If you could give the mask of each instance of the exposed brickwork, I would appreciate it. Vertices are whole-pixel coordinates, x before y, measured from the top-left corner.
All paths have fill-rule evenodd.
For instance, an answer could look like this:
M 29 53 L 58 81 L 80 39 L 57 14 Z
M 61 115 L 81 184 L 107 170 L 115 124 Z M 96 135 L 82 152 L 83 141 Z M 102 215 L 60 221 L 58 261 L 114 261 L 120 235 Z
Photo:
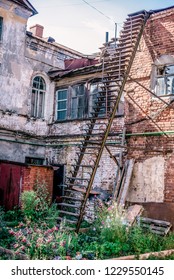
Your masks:
M 152 15 L 148 21 L 141 41 L 140 48 L 136 55 L 131 72 L 131 76 L 139 82 L 149 89 L 153 90 L 154 68 L 154 64 L 158 63 L 158 59 L 162 56 L 171 56 L 171 64 L 173 64 L 174 52 L 173 36 L 174 32 L 174 9 L 171 9 Z M 168 107 L 161 101 L 133 81 L 129 81 L 126 86 L 125 103 L 125 118 L 127 133 L 144 133 L 153 132 L 174 131 L 174 103 L 171 103 Z M 164 167 L 164 202 L 174 202 L 174 156 L 173 152 L 174 144 L 174 135 L 161 135 L 132 136 L 127 138 L 128 148 L 128 156 L 130 157 L 136 158 L 136 162 L 144 162 L 148 159 L 158 156 L 163 157 L 165 162 Z M 167 97 L 162 97 L 164 101 L 169 102 L 172 100 Z M 159 152 L 160 149 L 163 152 Z
M 51 167 L 39 166 L 28 166 L 24 168 L 23 182 L 22 187 L 22 191 L 25 191 L 32 190 L 37 182 L 40 183 L 45 183 L 48 189 L 50 196 L 51 197 L 52 197 L 53 185 L 53 170 Z

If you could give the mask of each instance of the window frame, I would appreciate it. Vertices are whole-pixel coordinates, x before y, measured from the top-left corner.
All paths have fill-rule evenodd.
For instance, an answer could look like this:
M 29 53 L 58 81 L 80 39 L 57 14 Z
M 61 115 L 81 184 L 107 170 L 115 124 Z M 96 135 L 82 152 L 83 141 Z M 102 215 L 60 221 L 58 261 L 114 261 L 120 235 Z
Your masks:
M 42 119 L 44 118 L 45 108 L 45 104 L 46 86 L 46 82 L 44 78 L 40 75 L 37 75 L 33 77 L 32 82 L 31 102 L 31 117 L 38 118 L 38 119 Z M 43 89 L 40 87 L 35 87 L 34 84 L 35 83 L 37 84 L 38 82 L 39 86 L 40 86 L 41 82 L 42 80 L 43 85 Z M 40 105 L 40 98 L 42 94 L 42 101 L 41 106 Z M 38 78 L 39 78 L 39 81 L 36 81 L 34 80 Z M 40 107 L 41 107 L 41 114 L 40 111 Z
M 102 80 L 100 79 L 94 79 L 91 81 L 83 82 L 69 85 L 67 86 L 57 87 L 55 93 L 55 116 L 55 121 L 57 122 L 72 121 L 88 119 L 92 118 L 94 116 L 90 113 L 93 113 L 92 107 L 95 105 L 95 99 L 94 95 L 98 94 L 97 93 L 97 92 L 91 92 L 91 87 L 93 86 L 97 88 L 98 92 L 100 91 L 102 86 Z M 75 96 L 73 92 L 74 88 L 82 86 L 83 84 L 84 89 L 84 97 L 83 104 L 84 106 L 83 113 L 78 116 L 78 111 L 80 110 L 79 99 L 82 95 L 78 94 Z M 67 94 L 66 105 L 66 109 L 58 109 L 58 102 L 64 101 L 66 100 L 62 100 L 58 101 L 58 92 L 65 91 L 66 89 Z M 103 106 L 107 107 L 108 105 L 108 108 L 103 109 L 102 107 L 100 112 L 98 113 L 98 117 L 102 119 L 107 117 L 107 112 L 109 112 L 109 104 L 113 102 L 106 101 L 104 101 L 102 105 Z M 60 110 L 66 110 L 66 117 L 63 119 L 58 118 L 58 111 L 62 111 Z M 73 99 L 75 100 L 76 98 L 76 112 L 73 116 L 72 111 Z M 124 115 L 124 109 L 120 110 L 120 106 L 116 112 L 116 116 L 120 116 Z M 122 104 L 125 101 L 121 101 Z
M 64 88 L 56 90 L 56 121 L 60 121 L 59 122 L 67 120 L 68 114 L 68 88 Z M 58 97 L 59 92 L 63 92 L 61 91 L 66 91 L 66 95 L 67 93 L 66 99 L 63 99 L 59 100 Z M 59 103 L 61 102 L 65 102 L 66 100 L 66 109 L 58 109 L 58 101 Z M 66 111 L 66 115 L 65 119 L 62 119 L 58 118 L 58 112 L 64 112 L 62 111 Z
M 174 96 L 174 88 L 173 86 L 173 91 L 169 93 L 168 92 L 168 78 L 173 77 L 173 79 L 172 84 L 174 81 L 174 71 L 173 69 L 173 73 L 169 73 L 169 74 L 165 72 L 167 67 L 173 67 L 174 69 L 174 64 L 169 64 L 167 65 L 162 65 L 156 66 L 156 77 L 155 90 L 155 94 L 158 96 L 163 97 Z M 158 81 L 160 80 L 162 81 L 161 86 L 160 85 L 158 89 Z M 159 74 L 158 74 L 158 71 L 162 71 L 165 73 Z M 160 87 L 164 87 L 164 89 L 160 89 Z M 161 92 L 164 91 L 164 92 L 162 95 Z M 163 86 L 162 84 L 163 82 Z M 171 87 L 172 89 L 172 86 Z

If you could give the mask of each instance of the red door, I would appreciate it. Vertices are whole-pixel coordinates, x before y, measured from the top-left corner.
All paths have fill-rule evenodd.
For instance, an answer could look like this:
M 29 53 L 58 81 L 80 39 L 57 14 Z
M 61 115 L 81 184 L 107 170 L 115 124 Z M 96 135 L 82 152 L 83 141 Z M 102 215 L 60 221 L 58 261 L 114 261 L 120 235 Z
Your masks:
M 5 163 L 1 163 L 0 166 L 0 205 L 5 207 L 4 208 L 7 210 L 10 210 L 14 208 L 15 206 L 19 206 L 19 198 L 21 190 L 22 180 L 22 168 L 21 166 Z

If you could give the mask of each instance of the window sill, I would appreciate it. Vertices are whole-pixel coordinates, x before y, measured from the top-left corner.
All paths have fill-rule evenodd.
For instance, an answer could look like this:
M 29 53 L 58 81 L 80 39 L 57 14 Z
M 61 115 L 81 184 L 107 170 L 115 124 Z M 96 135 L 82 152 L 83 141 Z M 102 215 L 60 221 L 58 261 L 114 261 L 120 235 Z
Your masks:
M 60 120 L 56 120 L 52 123 L 48 124 L 50 125 L 58 123 L 63 123 L 74 122 L 78 122 L 76 121 L 81 122 L 88 121 L 92 119 L 93 118 L 85 118 L 81 119 L 72 119 Z M 118 114 L 120 115 L 116 115 L 115 118 L 119 118 L 124 117 L 124 114 Z M 99 120 L 105 120 L 109 118 L 106 117 L 98 117 Z

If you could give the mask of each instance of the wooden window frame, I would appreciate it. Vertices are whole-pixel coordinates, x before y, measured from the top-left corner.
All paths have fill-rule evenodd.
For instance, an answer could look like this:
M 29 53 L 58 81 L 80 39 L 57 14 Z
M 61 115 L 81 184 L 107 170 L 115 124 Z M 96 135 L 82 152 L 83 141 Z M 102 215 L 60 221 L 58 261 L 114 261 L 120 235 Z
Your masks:
M 169 78 L 173 78 L 172 85 L 174 82 L 174 65 L 172 64 L 173 65 L 169 65 L 157 66 L 156 81 L 155 92 L 157 96 L 173 96 L 174 94 L 174 86 L 170 85 L 172 92 L 168 93 L 168 80 Z M 171 68 L 169 67 L 173 67 L 173 73 L 166 73 L 166 68 Z M 158 88 L 158 84 L 161 79 L 161 86 L 160 84 Z M 162 84 L 163 82 L 163 86 Z M 163 89 L 160 89 L 161 88 Z
M 39 76 L 35 76 L 32 81 L 32 87 L 31 108 L 31 117 L 38 118 L 44 118 L 45 99 L 46 89 L 46 83 L 44 78 L 43 77 L 38 75 Z M 38 84 L 40 85 L 38 87 L 36 87 L 34 85 L 36 77 L 37 78 L 39 78 Z M 40 100 L 42 94 L 41 108 L 41 112 L 40 109 Z M 42 90 L 41 85 L 41 80 L 43 83 L 44 87 Z

